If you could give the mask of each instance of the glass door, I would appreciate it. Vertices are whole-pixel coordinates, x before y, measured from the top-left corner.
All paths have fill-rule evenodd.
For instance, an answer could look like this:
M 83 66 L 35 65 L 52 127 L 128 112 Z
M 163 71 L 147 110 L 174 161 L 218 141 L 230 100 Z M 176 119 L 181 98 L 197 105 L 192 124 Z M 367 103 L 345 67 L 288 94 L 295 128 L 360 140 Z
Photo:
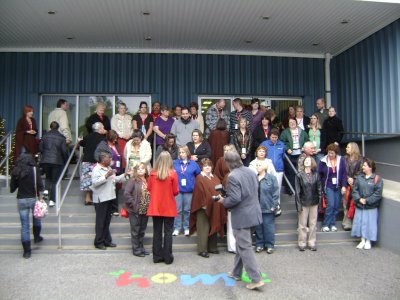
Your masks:
M 48 125 L 48 117 L 51 111 L 52 111 L 56 108 L 58 100 L 63 99 L 68 101 L 69 107 L 67 111 L 66 110 L 69 122 L 69 125 L 71 130 L 72 138 L 75 139 L 77 138 L 76 114 L 77 110 L 77 95 L 41 95 L 41 100 L 40 126 L 39 135 L 40 137 L 49 130 Z

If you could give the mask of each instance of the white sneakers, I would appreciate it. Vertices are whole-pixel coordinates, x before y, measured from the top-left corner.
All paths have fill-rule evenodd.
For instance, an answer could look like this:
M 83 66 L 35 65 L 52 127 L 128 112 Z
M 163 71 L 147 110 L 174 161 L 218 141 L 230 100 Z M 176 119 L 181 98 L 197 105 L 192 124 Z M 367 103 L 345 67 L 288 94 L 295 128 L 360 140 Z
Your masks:
M 370 240 L 369 240 L 362 238 L 361 237 L 361 242 L 355 247 L 358 249 L 370 250 L 371 248 L 371 244 Z
M 180 232 L 178 229 L 175 229 L 172 234 L 174 236 L 179 236 Z M 189 229 L 185 229 L 184 231 L 184 235 L 187 236 L 189 236 Z
M 320 230 L 323 232 L 329 232 L 330 231 L 329 227 L 325 226 Z
M 54 207 L 55 206 L 55 202 L 52 200 L 50 200 L 49 203 L 49 207 Z
M 356 248 L 359 249 L 363 249 L 365 245 L 365 239 L 363 238 L 361 238 L 361 242 L 358 244 Z
M 332 232 L 337 232 L 337 230 L 338 230 L 336 226 L 332 226 L 331 229 Z
M 364 250 L 370 250 L 371 249 L 371 245 L 370 240 L 366 240 L 364 247 Z

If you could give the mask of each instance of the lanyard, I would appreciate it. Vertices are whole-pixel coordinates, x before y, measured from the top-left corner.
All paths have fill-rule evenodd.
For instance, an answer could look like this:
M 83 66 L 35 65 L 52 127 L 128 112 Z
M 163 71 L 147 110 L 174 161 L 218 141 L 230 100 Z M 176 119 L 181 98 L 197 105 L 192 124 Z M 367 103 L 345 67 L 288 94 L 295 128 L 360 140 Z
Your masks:
M 142 121 L 142 125 L 146 124 L 145 123 L 146 118 L 147 120 L 148 115 L 147 115 L 144 117 L 143 117 L 140 115 Z
M 265 137 L 268 137 L 268 131 L 269 133 L 268 128 L 267 128 L 265 129 L 264 130 Z
M 188 162 L 187 161 L 185 165 L 184 163 L 185 167 L 183 169 L 183 160 L 181 163 L 181 170 L 183 175 L 184 175 L 188 166 Z
M 332 169 L 332 171 L 335 175 L 336 171 L 336 158 L 333 160 L 331 161 L 328 157 L 328 165 L 330 162 Z
M 243 147 L 246 145 L 245 140 L 246 142 L 245 135 L 247 134 L 242 134 L 242 143 Z
M 221 110 L 217 109 L 218 120 L 219 119 L 220 119 L 222 115 L 222 108 Z
M 237 112 L 236 113 L 236 117 L 238 121 L 241 117 L 242 113 L 240 112 L 241 113 Z

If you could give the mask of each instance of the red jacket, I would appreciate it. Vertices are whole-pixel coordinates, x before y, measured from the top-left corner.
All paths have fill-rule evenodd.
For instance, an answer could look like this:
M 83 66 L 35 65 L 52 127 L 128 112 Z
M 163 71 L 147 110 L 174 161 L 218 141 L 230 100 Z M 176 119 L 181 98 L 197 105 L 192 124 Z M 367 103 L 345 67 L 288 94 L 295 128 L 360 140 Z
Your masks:
M 177 174 L 175 170 L 171 170 L 169 175 L 166 179 L 162 181 L 157 178 L 157 170 L 151 172 L 149 177 L 148 184 L 148 190 L 150 194 L 150 200 L 147 215 L 150 216 L 177 217 L 177 210 L 175 196 L 179 193 L 178 178 Z

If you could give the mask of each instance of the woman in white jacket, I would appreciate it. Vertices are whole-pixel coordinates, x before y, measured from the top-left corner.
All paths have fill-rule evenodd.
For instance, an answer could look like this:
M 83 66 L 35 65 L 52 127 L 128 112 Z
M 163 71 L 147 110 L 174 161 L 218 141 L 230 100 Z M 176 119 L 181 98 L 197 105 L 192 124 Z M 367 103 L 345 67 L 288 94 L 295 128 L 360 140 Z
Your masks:
M 115 173 L 111 167 L 112 158 L 110 154 L 102 151 L 99 155 L 99 163 L 96 164 L 92 172 L 92 184 L 90 187 L 93 192 L 93 202 L 95 206 L 96 216 L 95 234 L 94 246 L 99 249 L 104 250 L 108 247 L 116 247 L 112 240 L 109 228 L 111 219 L 112 205 L 112 200 L 116 199 L 115 184 L 124 181 L 133 173 L 132 171 L 116 176 Z
M 140 163 L 146 163 L 149 172 L 151 169 L 150 163 L 152 156 L 152 150 L 149 142 L 145 140 L 143 134 L 139 129 L 135 129 L 130 140 L 126 144 L 124 152 L 124 157 L 126 164 L 126 171 L 131 170 Z

